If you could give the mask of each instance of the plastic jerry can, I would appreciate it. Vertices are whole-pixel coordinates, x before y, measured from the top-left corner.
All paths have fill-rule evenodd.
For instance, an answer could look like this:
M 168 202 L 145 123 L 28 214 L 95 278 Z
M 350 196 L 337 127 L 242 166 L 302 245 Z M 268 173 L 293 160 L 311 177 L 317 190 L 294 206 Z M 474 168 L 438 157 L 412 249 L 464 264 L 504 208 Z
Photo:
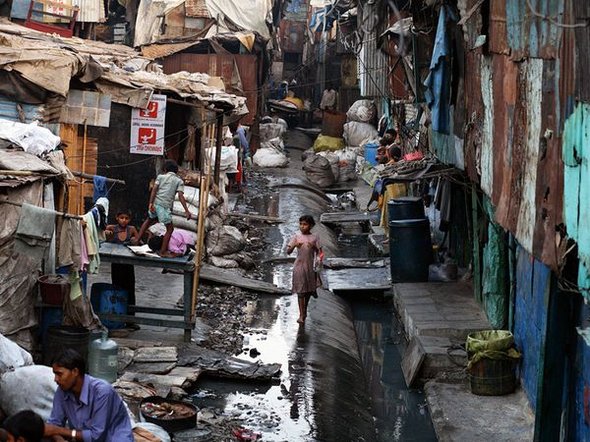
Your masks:
M 114 341 L 109 339 L 106 331 L 103 331 L 101 338 L 95 340 L 90 344 L 88 362 L 89 374 L 94 377 L 99 378 L 111 383 L 115 382 L 117 378 L 118 364 L 118 344 Z

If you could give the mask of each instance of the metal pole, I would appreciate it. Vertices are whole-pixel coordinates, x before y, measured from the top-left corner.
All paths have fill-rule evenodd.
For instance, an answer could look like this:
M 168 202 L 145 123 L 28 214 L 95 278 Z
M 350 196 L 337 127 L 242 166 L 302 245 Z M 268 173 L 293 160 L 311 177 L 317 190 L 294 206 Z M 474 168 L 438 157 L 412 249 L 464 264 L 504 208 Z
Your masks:
M 216 152 L 215 156 L 214 179 L 214 183 L 219 184 L 220 176 L 221 152 L 222 148 L 223 136 L 223 114 L 217 115 L 216 140 Z

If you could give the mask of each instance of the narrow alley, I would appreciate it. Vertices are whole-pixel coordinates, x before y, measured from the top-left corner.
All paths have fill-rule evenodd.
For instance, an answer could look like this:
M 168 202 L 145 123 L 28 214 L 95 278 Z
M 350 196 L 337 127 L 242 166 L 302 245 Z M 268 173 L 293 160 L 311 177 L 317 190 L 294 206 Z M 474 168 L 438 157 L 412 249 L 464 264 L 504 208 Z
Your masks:
M 590 233 L 583 220 L 590 211 L 588 160 L 590 92 L 584 80 L 590 72 L 590 7 L 587 1 L 515 0 L 0 0 L 0 441 L 275 442 L 590 441 Z

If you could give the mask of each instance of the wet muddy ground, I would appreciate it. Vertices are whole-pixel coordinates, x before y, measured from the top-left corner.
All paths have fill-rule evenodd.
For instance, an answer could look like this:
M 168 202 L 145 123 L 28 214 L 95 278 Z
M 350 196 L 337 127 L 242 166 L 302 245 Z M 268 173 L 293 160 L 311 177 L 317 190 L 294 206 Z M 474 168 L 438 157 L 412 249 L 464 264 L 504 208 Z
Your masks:
M 232 440 L 231 431 L 240 426 L 260 434 L 263 441 L 436 441 L 422 392 L 405 388 L 399 364 L 405 343 L 397 325 L 391 303 L 382 297 L 373 299 L 361 294 L 353 299 L 345 299 L 323 290 L 318 300 L 312 300 L 307 323 L 301 328 L 296 322 L 299 310 L 294 296 L 281 297 L 245 292 L 240 289 L 204 284 L 199 292 L 198 311 L 199 320 L 194 336 L 200 345 L 235 355 L 244 360 L 282 364 L 282 373 L 276 383 L 247 383 L 201 377 L 191 398 L 200 409 L 199 427 L 206 430 L 203 440 Z M 331 208 L 329 199 L 294 187 L 281 187 L 286 183 L 296 183 L 303 175 L 296 157 L 289 169 L 251 172 L 234 211 L 253 212 L 286 219 L 286 223 L 275 225 L 260 223 L 246 225 L 240 220 L 233 221 L 250 239 L 248 248 L 258 264 L 257 270 L 247 276 L 266 280 L 282 287 L 290 287 L 292 264 L 275 258 L 285 257 L 286 242 L 298 228 L 297 218 L 305 212 L 318 216 Z M 138 295 L 147 306 L 172 307 L 182 292 L 182 277 L 150 269 L 137 268 Z M 329 256 L 367 257 L 367 234 L 357 227 L 336 232 L 318 224 L 316 228 Z M 132 338 L 181 343 L 183 331 L 144 326 L 141 330 L 129 334 Z M 108 266 L 103 265 L 103 271 L 97 280 L 109 281 Z M 301 153 L 293 150 L 292 155 L 298 157 Z

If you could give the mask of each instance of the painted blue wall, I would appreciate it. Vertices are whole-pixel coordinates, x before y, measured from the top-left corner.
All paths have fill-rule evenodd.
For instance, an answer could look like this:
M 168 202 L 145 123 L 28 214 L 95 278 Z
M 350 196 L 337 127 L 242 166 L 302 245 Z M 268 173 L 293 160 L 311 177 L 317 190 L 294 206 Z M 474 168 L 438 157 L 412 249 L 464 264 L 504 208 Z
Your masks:
M 551 273 L 550 269 L 525 251 L 522 247 L 518 246 L 517 250 L 516 279 L 516 290 L 514 318 L 514 333 L 516 345 L 522 355 L 520 370 L 520 380 L 529 400 L 531 407 L 535 410 L 537 401 L 537 385 L 539 378 L 541 351 L 544 345 L 547 325 L 547 299 L 550 289 Z

